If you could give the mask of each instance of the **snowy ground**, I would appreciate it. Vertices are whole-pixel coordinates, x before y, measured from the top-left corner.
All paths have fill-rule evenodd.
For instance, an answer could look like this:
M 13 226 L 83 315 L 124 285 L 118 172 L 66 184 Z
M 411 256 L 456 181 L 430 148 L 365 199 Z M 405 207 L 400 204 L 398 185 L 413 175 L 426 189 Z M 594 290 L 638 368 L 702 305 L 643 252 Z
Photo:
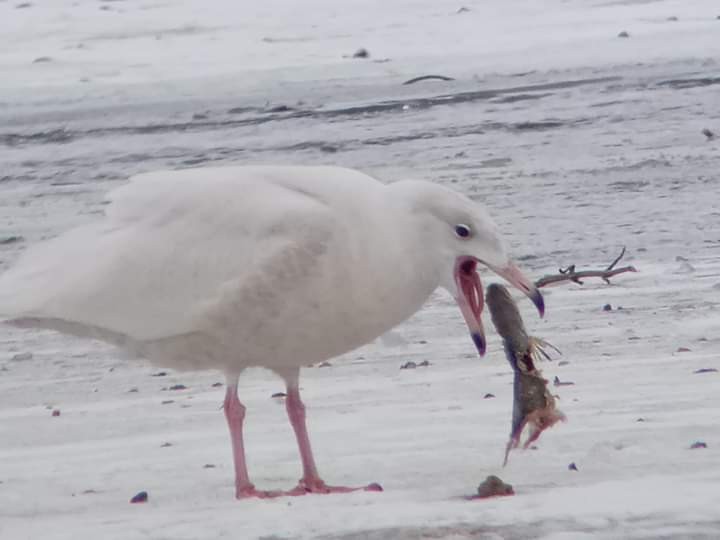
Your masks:
M 331 163 L 361 168 L 389 180 L 415 174 L 453 185 L 485 202 L 504 229 L 521 264 L 536 277 L 570 263 L 596 268 L 609 263 L 623 244 L 639 274 L 619 276 L 611 287 L 592 282 L 547 290 L 547 317 L 542 321 L 523 303 L 529 329 L 562 349 L 567 365 L 544 364 L 545 375 L 576 383 L 557 390 L 569 422 L 544 433 L 537 450 L 513 453 L 505 470 L 500 466 L 510 424 L 512 375 L 493 334 L 486 359 L 478 360 L 456 307 L 442 294 L 397 331 L 407 343 L 390 347 L 376 343 L 304 373 L 302 384 L 320 470 L 330 483 L 382 483 L 386 492 L 238 502 L 233 499 L 232 468 L 217 373 L 155 375 L 157 368 L 120 359 L 113 349 L 52 334 L 0 328 L 0 539 L 68 539 L 445 539 L 719 538 L 720 534 L 720 373 L 695 370 L 720 367 L 720 146 L 700 133 L 706 127 L 720 134 L 720 8 L 715 1 L 506 1 L 302 2 L 78 1 L 0 2 L 0 270 L 28 245 L 102 212 L 102 194 L 133 173 L 161 168 L 244 162 Z M 270 374 L 256 369 L 241 379 L 241 397 L 248 407 L 247 436 L 251 475 L 260 488 L 291 487 L 300 475 L 299 462 L 282 404 L 269 397 L 283 387 Z M 515 485 L 516 496 L 470 503 L 460 499 L 491 473 Z M 432 72 L 458 79 L 402 86 L 404 79 Z M 142 489 L 151 495 L 147 505 L 129 505 L 127 499 Z M 368 61 L 343 58 L 361 46 L 371 51 Z M 399 370 L 408 361 L 430 360 L 427 368 Z M 187 390 L 165 389 L 181 382 Z

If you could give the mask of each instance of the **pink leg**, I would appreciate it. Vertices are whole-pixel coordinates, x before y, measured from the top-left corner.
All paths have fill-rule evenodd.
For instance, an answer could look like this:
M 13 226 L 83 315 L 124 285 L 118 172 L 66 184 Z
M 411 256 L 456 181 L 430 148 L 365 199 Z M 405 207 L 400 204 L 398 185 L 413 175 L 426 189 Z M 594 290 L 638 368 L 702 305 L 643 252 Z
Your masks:
M 256 490 L 254 485 L 250 482 L 246 464 L 242 430 L 246 409 L 237 397 L 237 382 L 233 384 L 228 384 L 224 404 L 224 410 L 230 433 L 232 445 L 235 474 L 236 498 L 260 497 L 261 498 L 274 497 L 280 495 L 280 492 L 265 492 Z
M 303 469 L 303 475 L 297 487 L 290 491 L 289 495 L 301 495 L 307 493 L 343 493 L 361 490 L 370 491 L 382 491 L 382 487 L 378 484 L 374 483 L 367 486 L 357 488 L 337 486 L 328 486 L 320 477 L 314 459 L 306 425 L 305 406 L 301 400 L 297 383 L 287 383 L 286 409 L 296 437 L 301 457 Z

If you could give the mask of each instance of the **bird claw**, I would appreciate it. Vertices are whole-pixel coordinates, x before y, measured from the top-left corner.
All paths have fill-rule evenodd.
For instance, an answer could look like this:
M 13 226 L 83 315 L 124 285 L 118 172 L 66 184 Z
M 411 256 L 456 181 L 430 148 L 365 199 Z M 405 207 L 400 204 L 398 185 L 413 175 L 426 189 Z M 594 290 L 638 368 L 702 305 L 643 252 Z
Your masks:
M 325 482 L 318 478 L 309 480 L 305 479 L 301 479 L 296 487 L 286 493 L 293 496 L 304 495 L 309 493 L 316 494 L 347 493 L 358 491 L 367 491 L 380 492 L 384 490 L 379 483 L 372 483 L 366 486 L 357 487 L 335 486 L 328 486 Z

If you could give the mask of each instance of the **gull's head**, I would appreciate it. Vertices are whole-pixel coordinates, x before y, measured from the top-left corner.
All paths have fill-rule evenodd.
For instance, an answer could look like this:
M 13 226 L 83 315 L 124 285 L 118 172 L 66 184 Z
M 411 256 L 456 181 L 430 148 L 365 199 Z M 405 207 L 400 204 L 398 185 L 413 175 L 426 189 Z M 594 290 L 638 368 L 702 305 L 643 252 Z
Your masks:
M 406 181 L 401 189 L 411 192 L 413 213 L 421 219 L 426 242 L 428 263 L 438 267 L 441 288 L 445 288 L 456 300 L 480 355 L 485 353 L 485 337 L 481 317 L 484 304 L 483 288 L 477 266 L 485 266 L 502 277 L 529 297 L 538 309 L 540 316 L 544 315 L 544 302 L 542 296 L 531 280 L 526 277 L 509 257 L 497 225 L 493 221 L 484 206 L 459 193 L 435 184 L 418 181 Z

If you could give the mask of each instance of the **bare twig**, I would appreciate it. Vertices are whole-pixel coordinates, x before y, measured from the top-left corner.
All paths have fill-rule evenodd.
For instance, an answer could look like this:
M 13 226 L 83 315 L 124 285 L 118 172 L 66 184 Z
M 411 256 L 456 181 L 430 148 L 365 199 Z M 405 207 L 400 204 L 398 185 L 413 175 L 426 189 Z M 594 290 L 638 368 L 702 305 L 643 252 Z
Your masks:
M 543 276 L 534 283 L 539 288 L 567 281 L 571 281 L 581 285 L 583 284 L 582 279 L 597 277 L 602 279 L 608 284 L 610 284 L 609 278 L 622 273 L 629 272 L 638 272 L 633 266 L 627 266 L 616 268 L 617 263 L 622 259 L 626 251 L 624 246 L 621 252 L 605 270 L 595 270 L 577 271 L 575 265 L 571 265 L 564 269 L 559 267 L 558 274 Z
M 410 79 L 401 84 L 408 85 L 427 80 L 434 80 L 451 81 L 455 80 L 451 77 L 439 75 L 424 75 L 426 76 L 421 76 Z

